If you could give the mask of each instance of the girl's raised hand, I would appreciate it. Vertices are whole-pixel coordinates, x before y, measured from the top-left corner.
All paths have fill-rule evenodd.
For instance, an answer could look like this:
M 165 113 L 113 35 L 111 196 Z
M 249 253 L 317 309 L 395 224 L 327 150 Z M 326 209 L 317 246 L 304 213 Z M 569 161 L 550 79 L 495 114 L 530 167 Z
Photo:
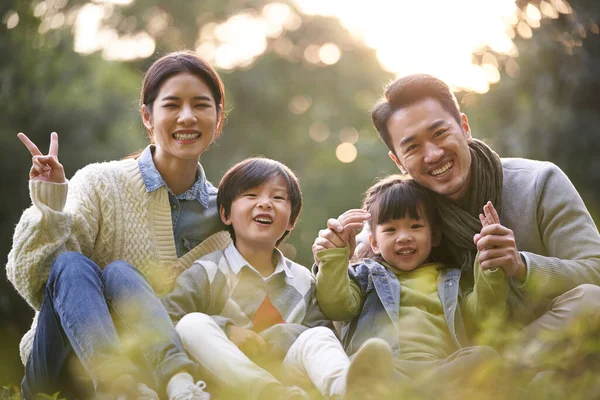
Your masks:
M 48 155 L 43 155 L 35 144 L 23 133 L 18 133 L 18 137 L 27 148 L 32 156 L 32 166 L 30 170 L 29 177 L 32 180 L 41 180 L 46 182 L 59 183 L 64 183 L 66 180 L 64 169 L 58 160 L 58 136 L 56 132 L 52 132 Z
M 491 225 L 501 223 L 497 212 L 491 201 L 488 201 L 483 208 L 483 214 L 479 214 L 479 218 L 482 225 L 482 228 Z

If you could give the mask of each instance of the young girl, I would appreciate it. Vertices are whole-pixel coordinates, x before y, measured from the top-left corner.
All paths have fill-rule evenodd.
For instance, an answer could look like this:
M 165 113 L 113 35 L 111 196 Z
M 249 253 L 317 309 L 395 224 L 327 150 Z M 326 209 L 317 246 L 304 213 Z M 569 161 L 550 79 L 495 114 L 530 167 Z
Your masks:
M 21 358 L 26 365 L 22 388 L 23 398 L 30 399 L 38 393 L 52 394 L 60 390 L 60 398 L 86 398 L 101 393 L 130 398 L 157 398 L 150 385 L 160 392 L 166 387 L 169 398 L 201 399 L 208 396 L 191 376 L 197 367 L 185 353 L 169 317 L 157 297 L 171 289 L 178 275 L 204 254 L 227 245 L 230 241 L 227 233 L 212 235 L 223 229 L 216 205 L 217 191 L 207 180 L 199 161 L 201 155 L 220 134 L 224 116 L 224 88 L 219 76 L 209 64 L 191 51 L 167 54 L 153 63 L 144 76 L 140 100 L 142 120 L 151 143 L 142 153 L 124 160 L 89 165 L 79 171 L 68 182 L 58 158 L 58 136 L 52 132 L 49 154 L 45 156 L 22 132 L 18 136 L 33 156 L 29 185 L 33 206 L 25 211 L 16 229 L 6 269 L 10 282 L 37 312 L 32 328 L 21 342 Z
M 330 318 L 344 322 L 342 328 L 342 342 L 348 354 L 353 354 L 369 338 L 381 338 L 389 344 L 395 356 L 394 369 L 400 376 L 420 380 L 419 390 L 430 392 L 437 388 L 448 390 L 462 386 L 483 363 L 500 358 L 490 347 L 470 347 L 466 328 L 473 324 L 477 327 L 495 315 L 503 315 L 506 306 L 507 282 L 502 269 L 483 271 L 477 263 L 474 267 L 475 287 L 473 293 L 462 293 L 459 286 L 461 271 L 435 261 L 431 256 L 432 248 L 438 245 L 441 237 L 434 205 L 429 195 L 412 180 L 398 175 L 392 175 L 378 182 L 367 191 L 363 210 L 350 210 L 338 218 L 346 230 L 358 228 L 357 221 L 368 219 L 372 230 L 370 241 L 372 256 L 348 268 L 349 248 L 347 240 L 342 240 L 336 247 L 318 251 L 317 298 L 322 311 Z M 488 203 L 481 218 L 484 225 L 498 222 L 493 206 Z

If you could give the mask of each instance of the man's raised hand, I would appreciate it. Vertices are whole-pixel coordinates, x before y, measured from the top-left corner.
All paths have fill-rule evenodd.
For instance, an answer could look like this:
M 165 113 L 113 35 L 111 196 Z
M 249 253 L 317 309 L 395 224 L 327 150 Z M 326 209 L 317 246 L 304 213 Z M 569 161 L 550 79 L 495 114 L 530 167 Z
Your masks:
M 481 233 L 474 235 L 474 242 L 479 252 L 479 261 L 482 269 L 489 269 L 502 268 L 507 276 L 515 276 L 523 280 L 526 276 L 527 270 L 525 263 L 520 254 L 516 246 L 516 241 L 512 230 L 500 224 L 498 215 L 492 203 L 488 202 L 483 208 L 484 214 L 479 216 L 482 226 Z
M 23 133 L 19 133 L 17 136 L 27 148 L 32 156 L 32 166 L 30 170 L 29 177 L 32 180 L 41 180 L 46 182 L 59 183 L 64 183 L 66 180 L 64 169 L 58 160 L 58 136 L 56 132 L 52 132 L 48 155 L 43 155 L 36 145 Z

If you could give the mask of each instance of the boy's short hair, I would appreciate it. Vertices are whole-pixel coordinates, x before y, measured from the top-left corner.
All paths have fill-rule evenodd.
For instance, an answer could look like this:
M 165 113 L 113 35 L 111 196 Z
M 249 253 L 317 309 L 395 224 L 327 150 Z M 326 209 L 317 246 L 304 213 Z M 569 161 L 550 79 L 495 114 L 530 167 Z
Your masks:
M 217 206 L 220 212 L 222 206 L 227 219 L 230 215 L 232 203 L 243 193 L 264 183 L 272 177 L 277 176 L 281 177 L 286 181 L 288 198 L 291 204 L 291 208 L 290 223 L 295 224 L 302 207 L 302 194 L 298 178 L 290 168 L 278 161 L 262 157 L 250 157 L 238 163 L 228 170 L 221 179 L 218 187 L 217 202 Z M 287 230 L 277 242 L 278 246 L 289 233 Z M 231 224 L 228 229 L 235 241 L 235 233 Z
M 399 174 L 396 174 L 385 177 L 377 182 L 367 190 L 363 204 L 363 208 L 370 213 L 369 223 L 372 229 L 377 225 L 389 220 L 406 218 L 408 216 L 412 218 L 418 219 L 418 212 L 420 209 L 422 215 L 429 223 L 433 230 L 441 225 L 434 200 L 429 192 L 420 186 L 412 179 Z

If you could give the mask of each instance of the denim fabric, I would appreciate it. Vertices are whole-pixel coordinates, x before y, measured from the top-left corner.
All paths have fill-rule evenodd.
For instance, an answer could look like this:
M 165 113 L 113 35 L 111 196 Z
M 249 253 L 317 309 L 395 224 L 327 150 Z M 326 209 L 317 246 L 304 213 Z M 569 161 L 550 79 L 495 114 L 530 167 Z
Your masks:
M 206 178 L 202 166 L 198 164 L 197 180 L 189 190 L 179 195 L 175 195 L 167 186 L 152 160 L 152 152 L 154 147 L 150 145 L 143 152 L 137 160 L 147 192 L 152 192 L 164 186 L 168 189 L 175 244 L 178 257 L 182 256 L 199 244 L 210 235 L 226 228 L 220 218 L 216 204 L 217 190 Z
M 363 263 L 350 267 L 350 276 L 357 282 L 364 296 L 364 304 L 358 317 L 342 324 L 342 342 L 348 354 L 354 354 L 366 340 L 372 337 L 378 337 L 389 343 L 393 352 L 397 357 L 400 353 L 399 334 L 401 327 L 399 326 L 400 296 L 401 286 L 396 276 L 381 264 L 366 258 Z M 438 279 L 438 293 L 443 306 L 444 314 L 451 335 L 458 348 L 468 346 L 468 342 L 458 299 L 461 295 L 459 285 L 461 274 L 459 269 L 443 268 Z
M 175 371 L 184 369 L 193 372 L 196 367 L 185 354 L 169 317 L 149 285 L 140 273 L 124 261 L 112 262 L 103 271 L 88 258 L 77 252 L 68 252 L 62 254 L 53 262 L 44 295 L 31 355 L 27 363 L 21 393 L 26 400 L 38 393 L 52 394 L 60 390 L 61 397 L 72 398 L 82 397 L 82 390 L 89 393 L 103 388 L 104 383 L 126 372 L 137 376 L 140 370 L 126 354 L 119 339 L 125 335 L 135 338 L 148 339 L 141 336 L 141 332 L 153 334 L 154 341 L 141 340 L 134 346 L 144 355 L 143 360 L 149 365 L 141 365 L 141 369 L 152 369 L 156 378 L 162 381 Z M 83 386 L 76 383 L 83 380 Z M 83 366 L 78 369 L 72 366 Z

